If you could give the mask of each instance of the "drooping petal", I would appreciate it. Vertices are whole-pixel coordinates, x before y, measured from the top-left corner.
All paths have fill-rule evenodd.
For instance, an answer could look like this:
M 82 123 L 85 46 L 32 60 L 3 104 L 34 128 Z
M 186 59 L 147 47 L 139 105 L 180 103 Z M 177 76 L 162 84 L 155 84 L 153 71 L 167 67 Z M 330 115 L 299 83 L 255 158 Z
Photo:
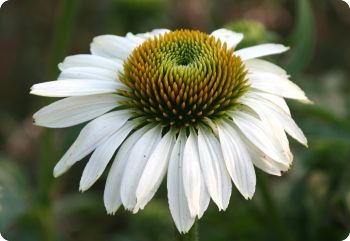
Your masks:
M 136 195 L 136 190 L 145 167 L 149 158 L 161 139 L 161 126 L 156 126 L 148 131 L 136 142 L 134 146 L 131 150 L 129 154 L 127 164 L 124 170 L 121 187 L 121 196 L 122 202 L 124 206 L 127 210 L 133 210 L 134 214 L 139 210 L 135 207 L 137 202 Z
M 200 162 L 203 175 L 208 191 L 213 200 L 217 205 L 220 210 L 224 210 L 227 208 L 231 194 L 232 186 L 231 180 L 226 168 L 219 141 L 216 138 L 210 131 L 210 130 L 203 126 L 200 126 L 198 132 L 198 145 L 200 158 Z
M 273 137 L 265 130 L 266 126 L 262 124 L 260 120 L 254 117 L 249 114 L 239 111 L 235 111 L 231 116 L 236 125 L 237 125 L 242 133 L 247 139 L 249 141 L 254 145 L 261 151 L 274 160 L 281 163 L 288 164 L 289 160 L 285 157 L 278 147 L 275 146 L 273 142 Z
M 111 60 L 107 58 L 99 56 L 87 54 L 78 54 L 80 55 L 75 55 L 66 57 L 63 62 L 58 65 L 58 66 L 61 71 L 67 70 L 71 68 L 90 67 L 103 69 L 111 71 L 116 73 L 122 70 L 123 70 L 123 63 L 120 59 L 120 61 Z
M 154 195 L 159 187 L 166 173 L 171 152 L 175 141 L 176 135 L 175 131 L 169 131 L 160 141 L 147 162 L 139 182 L 136 192 L 137 203 L 135 209 L 143 209 L 146 204 L 151 200 Z
M 80 160 L 90 153 L 110 136 L 120 128 L 130 117 L 129 111 L 123 110 L 108 113 L 97 118 L 86 125 L 81 131 L 77 139 L 76 140 L 56 165 L 54 169 L 54 176 L 56 177 L 62 174 L 78 161 Z
M 285 165 L 277 162 L 273 160 L 267 156 L 248 141 L 244 141 L 245 144 L 248 152 L 254 165 L 265 172 L 271 175 L 280 176 L 281 176 L 281 171 L 284 171 L 288 170 L 289 166 L 288 164 Z
M 100 145 L 96 148 L 84 169 L 80 183 L 80 191 L 84 191 L 90 188 L 97 180 L 102 174 L 113 155 L 117 149 L 124 140 L 137 124 L 133 121 L 128 121 L 116 132 Z
M 127 39 L 127 38 L 114 35 L 102 35 L 94 38 L 90 48 L 91 52 L 95 55 L 113 59 L 115 58 L 117 59 L 126 60 L 129 56 L 135 47 L 137 47 L 137 44 Z
M 291 117 L 281 109 L 270 101 L 266 99 L 259 95 L 250 93 L 241 98 L 241 103 L 247 106 L 254 112 L 253 115 L 256 113 L 257 117 L 262 121 L 259 121 L 265 132 L 269 137 L 270 141 L 279 153 L 281 153 L 288 161 L 288 163 L 284 163 L 282 164 L 288 166 L 293 160 L 293 155 L 289 147 L 289 142 L 283 126 L 274 119 L 267 116 L 263 109 L 266 108 L 264 101 L 268 105 L 272 105 L 277 107 L 278 109 L 283 111 L 287 116 Z M 266 154 L 261 154 L 262 157 Z M 259 109 L 255 108 L 259 107 Z
M 217 124 L 222 152 L 226 165 L 228 171 L 235 185 L 240 192 L 246 199 L 250 199 L 254 195 L 256 183 L 256 179 L 255 172 L 253 164 L 244 144 L 239 135 L 235 129 L 232 124 L 222 120 Z
M 290 116 L 291 114 L 290 110 L 284 98 L 280 96 L 257 90 L 251 89 L 250 91 L 245 94 L 245 96 L 249 97 L 258 98 L 258 99 L 260 98 L 268 101 L 276 105 L 280 108 L 286 113 Z
M 183 166 L 183 180 L 185 193 L 189 207 L 190 212 L 192 217 L 196 217 L 200 212 L 200 208 L 201 182 L 202 176 L 199 157 L 197 136 L 195 132 L 191 129 L 189 137 L 187 139 L 186 144 L 184 149 Z
M 270 44 L 263 44 L 238 50 L 235 53 L 235 55 L 240 56 L 243 61 L 250 59 L 252 59 L 266 56 L 271 55 L 282 53 L 288 50 L 289 48 L 283 45 L 279 44 L 274 44 L 268 43 Z
M 205 184 L 203 175 L 201 175 L 200 189 L 199 206 L 198 214 L 197 216 L 199 220 L 203 215 L 204 213 L 207 209 L 209 205 L 210 201 L 210 196 L 208 192 Z
M 88 79 L 84 80 L 80 79 L 64 79 L 66 80 L 54 81 L 46 82 L 33 85 L 31 88 L 30 94 L 38 95 L 40 96 L 57 97 L 80 96 L 99 94 L 110 93 L 115 93 L 117 89 L 125 89 L 126 87 L 124 84 L 116 82 L 101 80 L 96 80 Z
M 283 97 L 288 98 L 299 100 L 305 103 L 312 103 L 306 96 L 304 92 L 297 85 L 286 78 L 281 76 L 269 73 L 261 73 L 257 72 L 255 73 L 251 73 L 247 75 L 248 79 L 248 82 L 251 86 L 253 88 Z
M 76 125 L 95 118 L 109 111 L 118 106 L 117 102 L 121 98 L 114 94 L 100 94 L 98 95 L 94 95 L 73 97 L 69 97 L 55 102 L 41 109 L 33 115 L 34 121 L 36 125 L 54 128 L 61 128 Z
M 255 111 L 260 117 L 273 125 L 278 125 L 284 128 L 288 134 L 305 146 L 307 146 L 307 140 L 302 131 L 288 113 L 285 113 L 282 109 L 270 102 L 260 98 L 244 97 L 242 103 L 247 105 Z
M 222 28 L 222 29 L 215 30 L 215 31 L 210 34 L 217 39 L 219 39 L 222 43 L 226 43 L 228 49 L 233 48 L 234 48 L 242 41 L 243 37 L 244 37 L 242 33 L 238 33 L 231 31 L 227 29 Z
M 113 215 L 118 209 L 122 203 L 121 196 L 121 187 L 122 179 L 124 172 L 128 159 L 130 152 L 134 147 L 137 141 L 150 129 L 149 125 L 139 129 L 130 136 L 126 140 L 121 146 L 117 153 L 110 170 L 107 178 L 104 193 L 104 204 L 108 213 Z
M 276 161 L 272 159 L 263 152 L 257 148 L 257 147 L 244 137 L 242 135 L 242 140 L 244 140 L 244 142 L 255 166 L 256 166 L 268 174 L 280 176 L 282 171 L 283 172 L 288 171 L 292 163 L 292 159 L 291 161 L 287 163 L 283 163 L 277 162 Z
M 283 127 L 279 125 L 277 125 L 272 121 L 270 121 L 266 119 L 264 119 L 263 122 L 265 122 L 268 127 L 269 125 L 269 128 L 276 139 L 277 142 L 279 142 L 281 148 L 283 152 L 283 153 L 289 161 L 290 165 L 292 162 L 294 157 L 291 151 L 289 146 L 289 142 L 285 131 Z M 289 169 L 289 164 L 288 167 Z
M 195 220 L 195 218 L 191 216 L 186 197 L 184 189 L 183 176 L 183 167 L 182 165 L 184 156 L 184 152 L 186 140 L 186 134 L 181 130 L 170 157 L 168 171 L 167 180 L 167 184 L 169 205 L 170 211 L 176 226 L 180 233 L 185 233 L 189 231 Z

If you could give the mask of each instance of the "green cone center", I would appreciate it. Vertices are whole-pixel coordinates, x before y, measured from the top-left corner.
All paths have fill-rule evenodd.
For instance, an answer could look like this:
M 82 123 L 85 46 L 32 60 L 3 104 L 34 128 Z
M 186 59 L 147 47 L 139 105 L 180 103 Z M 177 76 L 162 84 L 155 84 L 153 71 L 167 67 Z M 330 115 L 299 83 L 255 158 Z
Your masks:
M 194 126 L 206 118 L 214 119 L 224 115 L 227 110 L 231 110 L 238 105 L 238 98 L 247 91 L 246 70 L 244 65 L 239 57 L 234 55 L 234 49 L 227 49 L 226 45 L 209 35 L 198 31 L 184 30 L 178 30 L 147 40 L 135 49 L 124 64 L 124 73 L 120 75 L 120 80 L 128 86 L 131 91 L 124 91 L 120 93 L 128 99 L 127 105 L 137 110 L 138 115 L 146 117 L 149 122 L 158 122 L 168 126 L 174 126 L 181 127 Z

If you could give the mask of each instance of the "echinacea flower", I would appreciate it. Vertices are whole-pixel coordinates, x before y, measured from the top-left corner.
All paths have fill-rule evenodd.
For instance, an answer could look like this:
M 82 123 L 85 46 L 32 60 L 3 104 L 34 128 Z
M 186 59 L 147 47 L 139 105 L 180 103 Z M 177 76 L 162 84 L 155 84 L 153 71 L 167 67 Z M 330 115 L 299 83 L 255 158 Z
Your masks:
M 91 187 L 104 171 L 109 162 L 115 154 L 106 182 L 104 194 L 104 203 L 108 213 L 115 213 L 121 205 L 135 213 L 142 209 L 153 197 L 166 175 L 170 211 L 179 232 L 187 232 L 197 218 L 201 218 L 207 207 L 211 198 L 220 210 L 225 210 L 229 204 L 233 183 L 246 200 L 252 198 L 256 185 L 255 166 L 272 175 L 279 175 L 289 169 L 293 159 L 286 133 L 306 146 L 307 140 L 292 118 L 284 97 L 305 102 L 309 102 L 303 91 L 291 81 L 283 69 L 267 61 L 258 58 L 284 52 L 289 48 L 278 44 L 264 44 L 238 50 L 234 48 L 243 38 L 242 34 L 220 29 L 210 34 L 188 30 L 156 30 L 143 34 L 128 34 L 124 37 L 109 35 L 95 37 L 91 45 L 91 54 L 69 56 L 59 66 L 61 73 L 57 81 L 47 82 L 34 85 L 31 90 L 31 94 L 54 97 L 67 97 L 43 108 L 33 115 L 36 125 L 54 128 L 62 128 L 90 121 L 81 131 L 78 137 L 55 167 L 54 176 L 59 176 L 88 154 L 92 154 L 84 170 L 80 183 L 80 190 L 84 191 Z

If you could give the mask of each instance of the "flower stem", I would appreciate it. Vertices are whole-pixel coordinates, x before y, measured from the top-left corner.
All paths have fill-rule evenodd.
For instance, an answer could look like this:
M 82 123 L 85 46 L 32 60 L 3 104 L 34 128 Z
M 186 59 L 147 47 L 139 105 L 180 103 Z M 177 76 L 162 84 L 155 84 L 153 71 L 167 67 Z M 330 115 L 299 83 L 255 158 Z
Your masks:
M 198 224 L 198 220 L 196 220 L 192 227 L 189 231 L 189 232 L 185 234 L 181 234 L 176 230 L 175 229 L 176 239 L 174 240 L 179 241 L 199 241 Z

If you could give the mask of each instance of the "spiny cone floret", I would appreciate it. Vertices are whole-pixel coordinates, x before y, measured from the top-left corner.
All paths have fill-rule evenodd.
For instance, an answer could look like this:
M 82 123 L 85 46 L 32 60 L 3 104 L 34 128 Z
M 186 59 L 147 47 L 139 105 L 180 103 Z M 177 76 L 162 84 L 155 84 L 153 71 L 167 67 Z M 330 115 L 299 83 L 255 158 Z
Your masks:
M 245 67 L 240 58 L 233 54 L 234 48 L 228 49 L 225 43 L 223 44 L 212 36 L 198 31 L 184 30 L 177 30 L 148 40 L 134 50 L 124 65 L 124 74 L 119 77 L 132 91 L 119 91 L 119 93 L 128 98 L 126 105 L 135 108 L 140 116 L 147 116 L 149 122 L 159 122 L 167 126 L 185 127 L 195 125 L 207 117 L 211 119 L 224 115 L 226 110 L 231 110 L 238 104 L 237 99 L 247 91 L 248 87 Z

